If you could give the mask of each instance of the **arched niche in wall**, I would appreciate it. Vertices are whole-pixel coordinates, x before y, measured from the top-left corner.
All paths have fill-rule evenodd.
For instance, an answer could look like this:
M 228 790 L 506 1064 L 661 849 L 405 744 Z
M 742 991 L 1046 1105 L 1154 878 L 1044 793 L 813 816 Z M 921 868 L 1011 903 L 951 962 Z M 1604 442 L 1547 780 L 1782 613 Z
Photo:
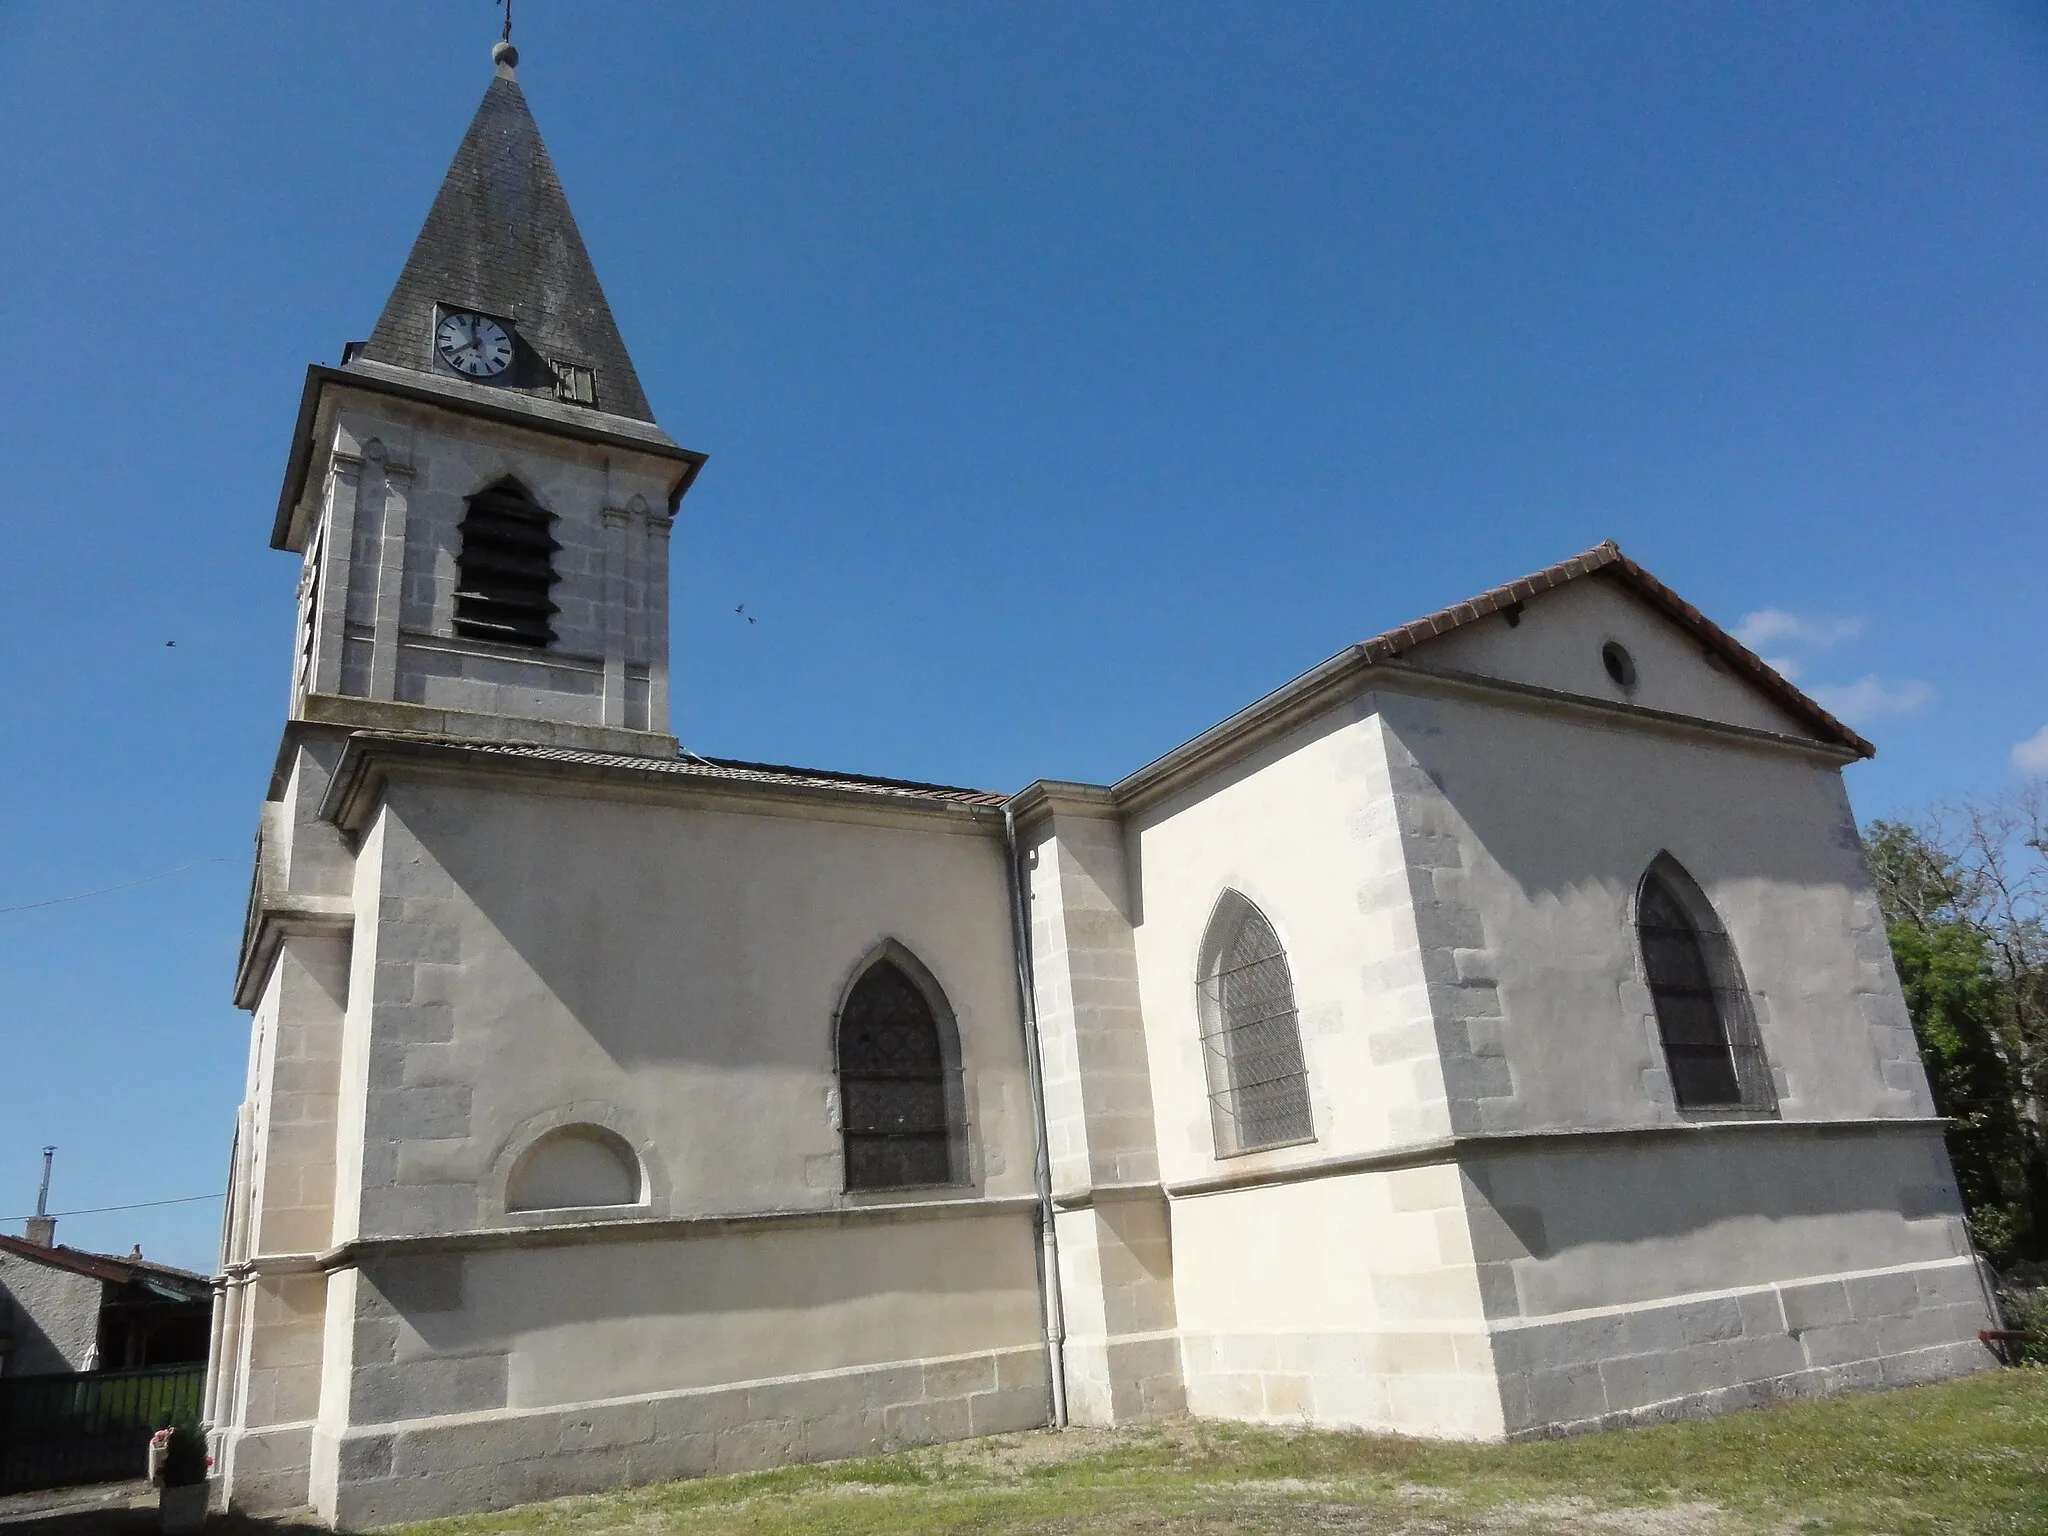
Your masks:
M 567 1220 L 600 1220 L 665 1215 L 669 1193 L 658 1154 L 626 1114 L 611 1105 L 579 1101 L 533 1116 L 508 1139 L 496 1162 L 486 1200 L 486 1216 L 518 1224 Z
M 533 1143 L 512 1168 L 507 1182 L 506 1207 L 513 1212 L 641 1205 L 643 1180 L 637 1157 L 622 1137 L 600 1125 L 571 1125 L 551 1131 Z

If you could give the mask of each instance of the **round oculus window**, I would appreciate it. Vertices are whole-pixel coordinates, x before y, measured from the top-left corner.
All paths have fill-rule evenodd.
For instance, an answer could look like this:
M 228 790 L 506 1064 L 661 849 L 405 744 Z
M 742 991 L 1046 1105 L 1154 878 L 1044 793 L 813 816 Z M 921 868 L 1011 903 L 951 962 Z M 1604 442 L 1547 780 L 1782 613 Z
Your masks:
M 1637 680 L 1637 671 L 1631 654 L 1619 643 L 1610 641 L 1602 647 L 1602 660 L 1606 672 L 1615 683 L 1625 689 L 1634 687 Z

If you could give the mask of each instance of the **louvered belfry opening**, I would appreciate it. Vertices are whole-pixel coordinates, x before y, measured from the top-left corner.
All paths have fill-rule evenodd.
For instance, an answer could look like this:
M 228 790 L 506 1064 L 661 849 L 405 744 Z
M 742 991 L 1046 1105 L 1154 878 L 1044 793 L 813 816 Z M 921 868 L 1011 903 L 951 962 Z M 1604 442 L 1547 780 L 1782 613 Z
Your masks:
M 956 1178 L 948 1107 L 949 1071 L 938 1017 L 923 989 L 894 960 L 880 959 L 861 976 L 848 996 L 839 1021 L 838 1049 L 847 1189 L 872 1190 L 950 1183 Z
M 551 621 L 558 608 L 549 595 L 558 578 L 552 558 L 562 547 L 551 534 L 553 517 L 516 484 L 500 483 L 469 498 L 461 529 L 454 625 L 458 635 L 544 649 L 557 639 Z
M 1695 915 L 1710 910 L 1703 895 L 1690 903 L 1678 893 L 1683 872 L 1667 868 L 1654 870 L 1644 878 L 1638 905 L 1638 924 L 1645 971 L 1676 1103 L 1684 1111 L 1775 1113 L 1775 1091 L 1733 947 L 1718 922 Z
M 1227 1155 L 1313 1139 L 1315 1135 L 1290 970 L 1276 933 L 1261 911 L 1235 892 L 1229 892 L 1212 919 L 1200 986 L 1202 1036 L 1218 1155 Z

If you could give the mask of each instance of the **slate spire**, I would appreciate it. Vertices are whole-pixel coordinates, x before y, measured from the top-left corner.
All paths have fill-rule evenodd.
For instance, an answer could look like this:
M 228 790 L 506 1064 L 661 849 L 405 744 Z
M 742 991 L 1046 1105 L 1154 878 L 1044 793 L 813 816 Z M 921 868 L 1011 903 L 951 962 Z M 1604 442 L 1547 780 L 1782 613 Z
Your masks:
M 524 356 L 508 387 L 553 399 L 557 391 L 549 363 L 571 364 L 592 370 L 597 410 L 649 423 L 653 418 L 544 144 L 515 77 L 516 54 L 507 42 L 493 50 L 496 73 L 458 149 L 392 293 L 359 356 L 369 361 L 434 372 L 432 338 L 437 304 L 512 319 Z

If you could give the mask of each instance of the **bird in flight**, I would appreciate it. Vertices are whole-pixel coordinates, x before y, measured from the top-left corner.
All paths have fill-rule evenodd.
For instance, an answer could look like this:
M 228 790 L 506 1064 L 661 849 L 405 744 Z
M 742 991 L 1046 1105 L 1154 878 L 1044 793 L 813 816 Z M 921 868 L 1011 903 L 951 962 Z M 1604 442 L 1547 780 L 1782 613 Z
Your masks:
M 738 615 L 744 617 L 751 626 L 757 622 L 755 616 L 745 614 L 745 605 L 742 603 L 735 606 L 734 612 Z
M 174 640 L 167 640 L 165 643 L 166 648 L 175 648 L 177 642 Z

